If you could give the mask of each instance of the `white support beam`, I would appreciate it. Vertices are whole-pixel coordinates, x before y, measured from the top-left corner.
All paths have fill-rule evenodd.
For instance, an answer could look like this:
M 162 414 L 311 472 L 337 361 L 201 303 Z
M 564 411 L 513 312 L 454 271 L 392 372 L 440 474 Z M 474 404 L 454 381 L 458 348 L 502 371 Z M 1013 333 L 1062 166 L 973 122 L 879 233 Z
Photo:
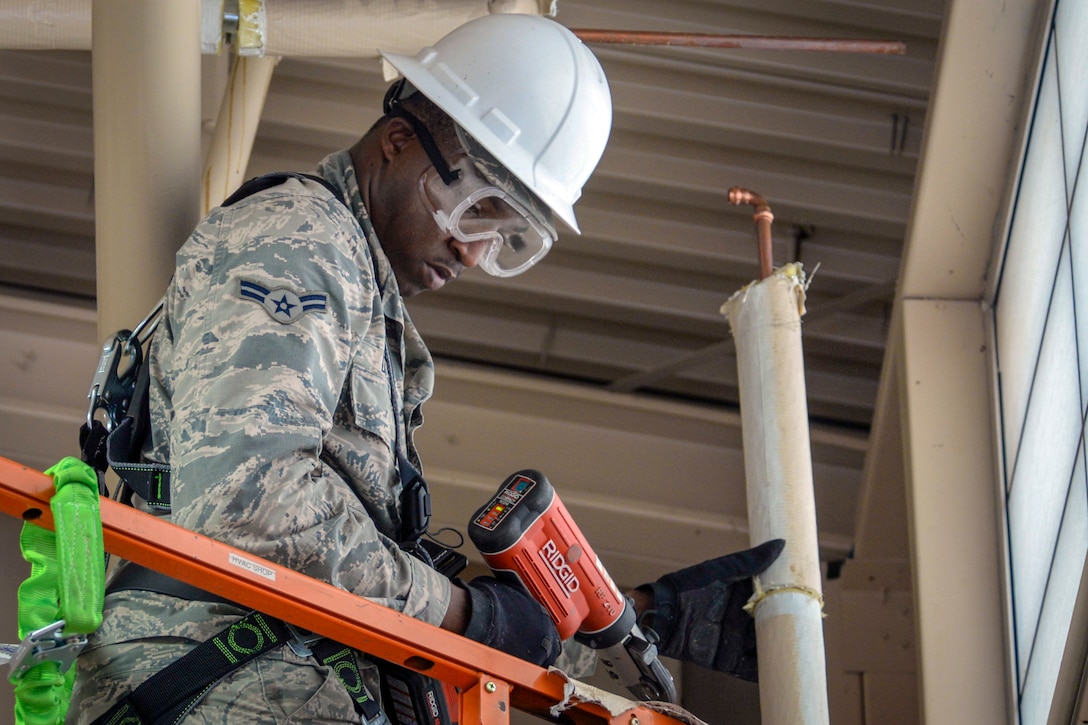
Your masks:
M 99 325 L 100 338 L 132 323 L 133 309 L 149 310 L 166 286 L 173 272 L 175 252 L 199 219 L 199 179 L 201 163 L 200 119 L 201 115 L 200 0 L 149 2 L 142 0 L 111 0 L 93 3 L 92 66 L 94 115 L 95 205 Z
M 944 50 L 939 66 L 927 135 L 901 277 L 901 293 L 904 298 L 982 299 L 986 291 L 988 266 L 994 253 L 995 223 L 999 223 L 1015 175 L 1010 175 L 1019 155 L 1024 116 L 1032 100 L 1040 47 L 1042 11 L 1051 3 L 1026 0 L 1003 2 L 950 1 Z
M 866 469 L 858 555 L 863 558 L 897 557 L 902 548 L 896 538 L 899 527 L 884 526 L 879 516 L 896 511 L 898 479 L 888 473 L 902 460 L 913 580 L 921 723 L 1003 724 L 1014 722 L 1015 701 L 1010 670 L 1000 506 L 986 305 L 988 267 L 994 256 L 1034 85 L 1046 2 L 953 0 L 947 4 L 945 26 L 924 143 L 879 400 L 886 409 L 875 421 Z
M 995 466 L 994 436 L 986 421 L 991 420 L 990 383 L 985 314 L 979 302 L 908 300 L 903 303 L 897 343 L 904 354 L 899 383 L 903 418 L 903 439 L 915 593 L 922 722 L 993 725 L 1010 722 L 1005 631 L 1002 542 Z

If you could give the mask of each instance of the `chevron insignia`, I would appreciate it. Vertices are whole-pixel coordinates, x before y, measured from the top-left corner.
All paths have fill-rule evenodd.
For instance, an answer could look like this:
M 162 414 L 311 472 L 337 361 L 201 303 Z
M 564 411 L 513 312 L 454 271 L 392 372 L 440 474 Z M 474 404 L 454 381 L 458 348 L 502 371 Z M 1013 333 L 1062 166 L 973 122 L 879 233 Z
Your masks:
M 308 313 L 323 313 L 327 311 L 327 293 L 306 291 L 299 293 L 283 287 L 269 289 L 257 283 L 247 280 L 241 280 L 239 294 L 242 298 L 252 300 L 260 304 L 273 319 L 280 323 L 287 324 L 295 322 Z

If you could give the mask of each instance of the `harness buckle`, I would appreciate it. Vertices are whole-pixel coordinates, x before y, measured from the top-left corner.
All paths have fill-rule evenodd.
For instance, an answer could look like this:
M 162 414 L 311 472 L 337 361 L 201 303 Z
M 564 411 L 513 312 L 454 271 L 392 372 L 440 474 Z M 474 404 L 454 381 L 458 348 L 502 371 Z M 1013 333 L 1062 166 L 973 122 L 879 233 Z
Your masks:
M 76 634 L 68 635 L 64 633 L 65 620 L 58 621 L 29 633 L 17 647 L 8 662 L 12 680 L 20 679 L 32 668 L 38 664 L 48 661 L 57 662 L 62 673 L 69 668 L 86 645 L 88 640 L 85 634 Z
M 310 645 L 324 638 L 323 636 L 312 632 L 305 631 L 288 622 L 284 622 L 292 636 L 287 642 L 288 645 L 295 654 L 300 657 L 310 657 L 314 654 Z

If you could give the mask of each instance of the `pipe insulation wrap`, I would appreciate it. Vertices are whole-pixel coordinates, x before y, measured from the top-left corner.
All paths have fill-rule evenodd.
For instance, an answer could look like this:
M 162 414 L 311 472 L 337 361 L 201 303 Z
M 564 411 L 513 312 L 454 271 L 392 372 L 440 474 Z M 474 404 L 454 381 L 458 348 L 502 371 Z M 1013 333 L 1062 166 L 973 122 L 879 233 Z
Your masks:
M 238 52 L 243 55 L 271 55 L 327 57 L 376 57 L 378 48 L 411 55 L 434 42 L 459 25 L 482 15 L 501 13 L 516 13 L 555 16 L 557 0 L 239 0 Z M 0 49 L 47 50 L 91 50 L 92 0 L 51 0 L 45 3 L 22 0 L 0 0 Z M 201 53 L 219 54 L 224 46 L 223 19 L 225 0 L 201 0 Z
M 820 603 L 808 595 L 795 592 L 782 592 L 766 599 L 756 611 L 756 633 L 759 650 L 760 706 L 762 722 L 768 724 L 813 725 L 829 723 L 829 710 L 826 681 L 824 644 Z M 773 652 L 786 666 L 764 667 L 762 661 L 766 652 Z
M 238 0 L 238 27 L 235 40 L 237 51 L 240 56 L 262 56 L 266 54 L 267 19 L 264 0 Z
M 804 275 L 800 265 L 786 265 L 764 280 L 740 290 L 724 306 L 736 343 L 745 467 L 748 493 L 749 523 L 752 545 L 774 538 L 786 538 L 787 546 L 778 560 L 760 578 L 764 591 L 782 587 L 799 587 L 820 593 L 821 586 L 806 395 L 800 327 L 804 306 Z
M 762 714 L 764 724 L 828 723 L 826 672 L 822 625 L 822 592 L 801 335 L 801 317 L 804 313 L 805 279 L 801 264 L 789 264 L 734 294 L 721 310 L 729 319 L 736 346 L 750 535 L 753 546 L 774 538 L 786 539 L 786 546 L 778 560 L 756 580 L 759 592 L 753 603 L 756 618 Z

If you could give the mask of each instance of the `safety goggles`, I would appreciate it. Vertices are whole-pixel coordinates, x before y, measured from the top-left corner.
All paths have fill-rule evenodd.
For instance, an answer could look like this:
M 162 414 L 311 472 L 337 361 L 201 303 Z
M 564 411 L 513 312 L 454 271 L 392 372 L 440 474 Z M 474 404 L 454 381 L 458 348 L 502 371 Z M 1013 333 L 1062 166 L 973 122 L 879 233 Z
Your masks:
M 462 242 L 488 244 L 478 265 L 487 273 L 499 277 L 508 277 L 522 273 L 546 255 L 554 242 L 554 233 L 521 202 L 506 190 L 495 185 L 485 178 L 468 155 L 462 155 L 441 174 L 434 165 L 420 176 L 418 187 L 421 199 L 440 228 Z

